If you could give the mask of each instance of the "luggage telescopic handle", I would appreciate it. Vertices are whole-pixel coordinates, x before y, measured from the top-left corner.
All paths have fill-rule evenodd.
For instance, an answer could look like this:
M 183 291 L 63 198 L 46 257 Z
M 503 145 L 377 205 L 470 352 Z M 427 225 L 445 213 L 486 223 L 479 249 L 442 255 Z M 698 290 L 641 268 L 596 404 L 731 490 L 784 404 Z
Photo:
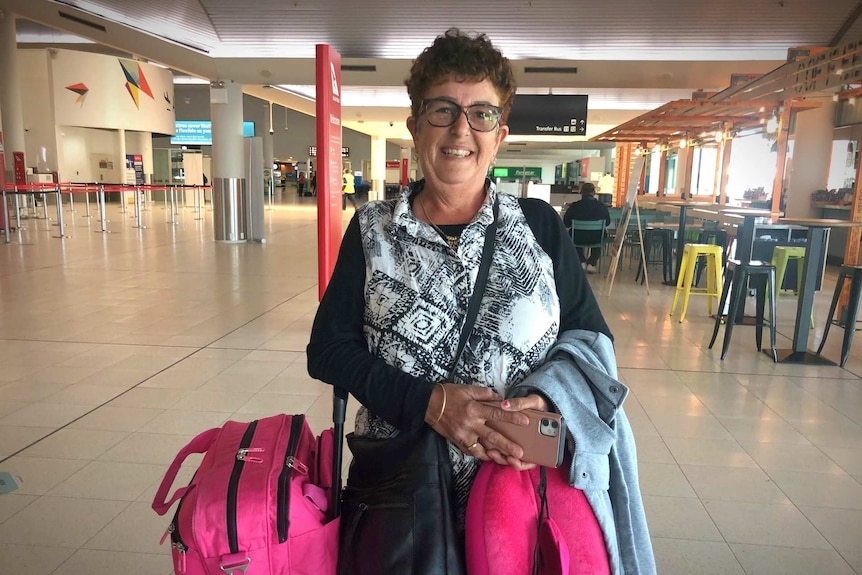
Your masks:
M 333 459 L 332 463 L 333 467 L 333 481 L 331 510 L 333 510 L 333 517 L 340 517 L 341 505 L 341 493 L 342 479 L 341 474 L 343 450 L 344 427 L 346 412 L 346 408 L 349 395 L 347 391 L 338 387 L 333 387 L 333 414 L 334 432 Z

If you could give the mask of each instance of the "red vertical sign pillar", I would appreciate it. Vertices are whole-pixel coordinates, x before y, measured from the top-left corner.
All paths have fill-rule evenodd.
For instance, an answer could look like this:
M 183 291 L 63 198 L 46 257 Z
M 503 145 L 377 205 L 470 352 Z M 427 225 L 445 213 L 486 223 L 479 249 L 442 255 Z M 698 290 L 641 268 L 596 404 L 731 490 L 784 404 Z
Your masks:
M 342 235 L 342 190 L 342 137 L 340 92 L 341 88 L 340 73 L 341 55 L 329 46 L 319 43 L 316 47 L 316 113 L 318 178 L 317 176 L 318 230 L 318 262 L 319 298 L 322 298 L 332 274 L 339 251 Z
M 6 186 L 6 173 L 5 154 L 2 133 L 0 131 L 0 191 L 5 190 Z M 8 212 L 8 207 L 7 203 L 2 201 L 2 198 L 0 198 L 0 219 L 0 228 L 4 228 L 9 229 L 7 224 L 9 215 Z M 6 238 L 7 243 L 10 238 Z
M 408 185 L 409 179 L 409 158 L 401 158 L 401 182 L 402 186 Z

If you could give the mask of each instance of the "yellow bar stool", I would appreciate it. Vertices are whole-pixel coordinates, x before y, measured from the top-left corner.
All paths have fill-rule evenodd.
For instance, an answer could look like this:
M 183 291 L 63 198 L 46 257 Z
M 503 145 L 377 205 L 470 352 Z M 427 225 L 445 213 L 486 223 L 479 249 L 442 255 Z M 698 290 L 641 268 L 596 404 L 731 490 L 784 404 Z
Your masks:
M 786 273 L 789 260 L 796 260 L 797 264 L 796 281 L 796 294 L 800 293 L 802 281 L 802 271 L 804 267 L 805 259 L 805 246 L 776 246 L 774 249 L 771 264 L 775 267 L 776 281 L 775 279 L 776 294 L 780 294 Z M 812 309 L 810 325 L 814 330 L 814 318 Z M 771 293 L 767 290 L 767 294 Z
M 684 248 L 675 294 L 670 315 L 673 316 L 681 293 L 683 297 L 679 322 L 683 322 L 686 312 L 690 295 L 706 295 L 708 299 L 708 312 L 711 316 L 713 309 L 713 298 L 719 299 L 722 282 L 722 258 L 723 250 L 721 246 L 712 244 L 699 244 L 687 243 Z M 700 288 L 693 286 L 696 264 L 699 257 L 705 257 L 707 262 L 707 288 Z

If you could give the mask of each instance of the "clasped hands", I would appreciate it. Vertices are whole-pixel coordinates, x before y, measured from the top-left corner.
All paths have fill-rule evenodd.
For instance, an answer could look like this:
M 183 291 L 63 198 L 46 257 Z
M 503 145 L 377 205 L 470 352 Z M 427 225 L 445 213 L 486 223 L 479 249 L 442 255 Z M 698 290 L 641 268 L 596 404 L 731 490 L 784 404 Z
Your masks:
M 522 447 L 486 425 L 488 420 L 509 422 L 525 426 L 529 424 L 529 417 L 519 412 L 525 409 L 548 410 L 548 404 L 542 396 L 535 394 L 520 398 L 503 399 L 493 389 L 479 386 L 441 383 L 435 386 L 426 411 L 425 422 L 437 432 L 458 446 L 467 454 L 484 461 L 490 460 L 502 465 L 508 465 L 519 471 L 531 469 L 537 465 L 520 460 L 524 454 Z M 481 402 L 496 402 L 500 407 L 492 406 Z

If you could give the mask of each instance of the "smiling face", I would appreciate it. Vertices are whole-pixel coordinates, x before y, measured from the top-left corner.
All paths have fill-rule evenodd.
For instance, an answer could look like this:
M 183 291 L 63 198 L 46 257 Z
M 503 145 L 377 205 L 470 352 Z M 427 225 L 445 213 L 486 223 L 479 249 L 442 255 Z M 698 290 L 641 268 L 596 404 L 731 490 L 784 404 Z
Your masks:
M 508 127 L 501 126 L 489 132 L 481 132 L 471 129 L 463 112 L 450 127 L 435 127 L 427 121 L 425 110 L 421 108 L 418 117 L 409 117 L 406 124 L 412 135 L 426 181 L 426 188 L 439 192 L 450 193 L 478 193 L 483 191 L 484 180 L 490 165 L 497 153 L 500 144 L 508 133 Z M 479 104 L 500 105 L 500 98 L 491 82 L 487 79 L 481 82 L 461 82 L 450 79 L 430 88 L 423 98 L 448 100 L 464 107 Z

